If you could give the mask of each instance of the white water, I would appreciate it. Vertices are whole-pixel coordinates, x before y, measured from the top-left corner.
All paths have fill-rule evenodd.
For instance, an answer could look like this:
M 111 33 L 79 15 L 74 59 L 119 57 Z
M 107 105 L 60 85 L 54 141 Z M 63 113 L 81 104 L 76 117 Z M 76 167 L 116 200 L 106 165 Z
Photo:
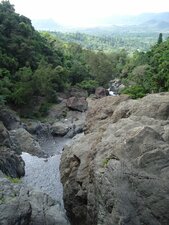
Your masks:
M 71 141 L 69 140 L 71 139 L 57 138 L 56 139 L 50 138 L 52 139 L 45 140 L 45 139 L 40 141 L 43 150 L 47 153 L 53 155 L 48 158 L 39 158 L 23 152 L 22 157 L 25 162 L 25 175 L 22 179 L 25 185 L 35 188 L 36 189 L 48 194 L 54 199 L 61 203 L 62 207 L 63 205 L 63 192 L 62 185 L 60 181 L 60 176 L 59 167 L 62 149 L 65 144 Z

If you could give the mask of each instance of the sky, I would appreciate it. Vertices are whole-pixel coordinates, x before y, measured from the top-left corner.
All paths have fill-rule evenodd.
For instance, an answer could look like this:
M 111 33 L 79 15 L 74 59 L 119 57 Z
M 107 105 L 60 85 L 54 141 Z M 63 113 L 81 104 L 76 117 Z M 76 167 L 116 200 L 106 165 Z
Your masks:
M 113 15 L 133 15 L 140 14 L 146 12 L 164 12 L 169 11 L 169 0 L 10 0 L 11 3 L 15 5 L 15 9 L 17 13 L 21 14 L 31 19 L 54 19 L 58 23 L 62 25 L 73 26 L 88 26 L 95 25 L 105 17 L 109 17 Z

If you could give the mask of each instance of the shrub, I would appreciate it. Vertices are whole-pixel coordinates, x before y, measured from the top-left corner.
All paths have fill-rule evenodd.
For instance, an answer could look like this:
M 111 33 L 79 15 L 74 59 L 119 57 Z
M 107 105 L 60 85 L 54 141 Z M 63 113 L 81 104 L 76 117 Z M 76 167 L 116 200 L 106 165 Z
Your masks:
M 95 90 L 99 85 L 97 81 L 95 80 L 86 80 L 82 81 L 82 82 L 77 84 L 77 86 L 88 91 L 89 94 L 91 94 L 95 92 Z
M 145 89 L 141 86 L 137 85 L 133 85 L 135 86 L 128 87 L 123 90 L 122 91 L 123 94 L 127 94 L 133 98 L 134 99 L 141 98 L 145 96 L 146 94 Z

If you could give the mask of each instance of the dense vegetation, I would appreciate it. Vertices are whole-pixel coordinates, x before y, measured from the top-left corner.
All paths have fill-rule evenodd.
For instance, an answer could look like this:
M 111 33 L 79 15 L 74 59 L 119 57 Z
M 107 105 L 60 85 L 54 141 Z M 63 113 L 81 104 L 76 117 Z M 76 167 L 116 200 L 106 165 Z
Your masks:
M 53 50 L 49 43 L 38 32 L 34 30 L 29 19 L 23 16 L 16 14 L 13 6 L 7 1 L 3 1 L 0 5 L 0 79 L 1 77 L 0 84 L 1 102 L 5 101 L 10 102 L 20 105 L 21 104 L 27 104 L 28 101 L 30 101 L 31 97 L 35 95 L 45 95 L 49 96 L 48 90 L 53 91 L 52 86 L 57 82 L 57 89 L 61 88 L 62 80 L 59 79 L 60 73 L 60 67 L 57 66 L 63 66 L 63 53 L 57 49 Z M 45 82 L 45 85 L 42 83 Z
M 39 96 L 45 98 L 47 102 L 57 102 L 57 92 L 63 91 L 70 86 L 75 85 L 86 88 L 90 93 L 97 85 L 106 85 L 109 80 L 119 74 L 122 69 L 128 54 L 124 51 L 113 54 L 106 54 L 102 52 L 97 53 L 87 50 L 83 50 L 81 46 L 73 43 L 68 44 L 55 38 L 48 33 L 41 33 L 35 31 L 29 19 L 16 13 L 9 1 L 2 1 L 0 5 L 0 88 L 0 99 L 1 103 L 5 102 L 21 106 L 29 103 L 35 97 Z
M 162 41 L 161 34 L 160 34 L 156 45 L 153 46 L 149 51 L 145 53 L 141 52 L 142 53 L 136 52 L 134 55 L 125 66 L 122 72 L 121 77 L 123 77 L 123 82 L 125 82 L 127 86 L 128 86 L 124 92 L 129 94 L 135 98 L 137 97 L 141 97 L 148 93 L 161 92 L 169 91 L 169 60 L 168 62 L 169 56 L 169 39 L 163 42 Z
M 99 49 L 100 44 L 99 37 L 93 37 L 77 34 L 77 39 L 80 40 L 79 44 L 69 42 L 60 37 L 65 35 L 56 36 L 47 32 L 38 33 L 33 27 L 29 19 L 16 13 L 13 6 L 9 1 L 2 1 L 0 4 L 0 104 L 11 104 L 18 107 L 27 106 L 34 103 L 37 98 L 43 101 L 45 104 L 57 102 L 57 93 L 62 92 L 72 86 L 77 86 L 86 89 L 91 94 L 97 86 L 107 86 L 109 81 L 119 76 L 126 86 L 124 93 L 128 93 L 134 98 L 143 96 L 147 93 L 163 91 L 169 91 L 169 40 L 164 41 L 161 33 L 156 41 L 156 44 L 149 51 L 145 52 L 136 51 L 131 57 L 125 49 L 117 51 L 112 50 L 107 52 L 101 51 L 104 47 Z M 91 47 L 85 48 L 85 45 L 91 41 Z M 109 38 L 105 38 L 105 43 L 110 42 Z M 46 108 L 42 104 L 42 111 Z

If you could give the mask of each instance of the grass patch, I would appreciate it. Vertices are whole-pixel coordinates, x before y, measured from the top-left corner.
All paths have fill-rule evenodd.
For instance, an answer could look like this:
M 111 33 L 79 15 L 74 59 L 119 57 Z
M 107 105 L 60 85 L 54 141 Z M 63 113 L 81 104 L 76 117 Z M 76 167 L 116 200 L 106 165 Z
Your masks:
M 103 167 L 106 167 L 108 165 L 110 158 L 105 158 L 107 159 L 104 159 L 102 163 Z
M 9 176 L 6 176 L 7 179 L 12 183 L 17 184 L 21 183 L 21 179 L 17 178 L 13 178 Z

